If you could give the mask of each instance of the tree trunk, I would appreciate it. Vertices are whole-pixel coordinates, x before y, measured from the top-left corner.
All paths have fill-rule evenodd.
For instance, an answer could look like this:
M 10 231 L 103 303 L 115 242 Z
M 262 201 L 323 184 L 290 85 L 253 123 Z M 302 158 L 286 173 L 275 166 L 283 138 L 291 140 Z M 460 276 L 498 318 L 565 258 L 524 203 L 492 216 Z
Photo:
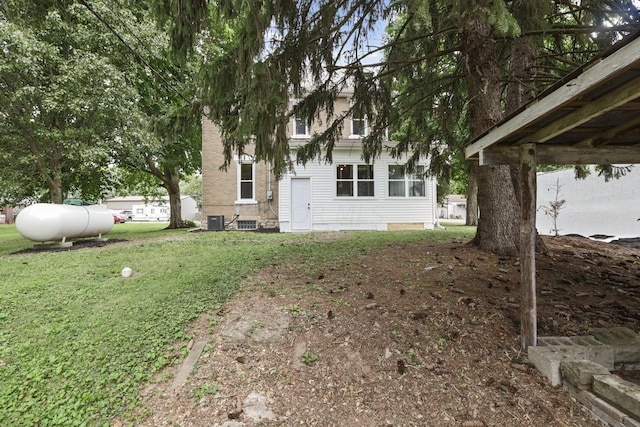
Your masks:
M 466 197 L 467 201 L 466 210 L 466 226 L 478 226 L 478 194 L 477 171 L 477 165 L 473 164 L 468 170 L 467 177 L 467 192 Z
M 170 212 L 170 222 L 168 228 L 172 229 L 175 228 L 183 228 L 185 225 L 182 220 L 181 213 L 181 197 L 179 183 L 179 174 L 175 171 L 165 170 L 165 176 L 164 185 L 166 188 L 169 196 Z
M 462 52 L 465 62 L 465 73 L 470 101 L 470 119 L 471 135 L 476 136 L 483 132 L 502 119 L 500 82 L 500 71 L 497 58 L 496 45 L 489 22 L 489 4 L 484 2 L 471 2 L 466 4 L 467 9 L 461 14 L 463 18 L 461 39 L 462 43 Z M 480 166 L 477 168 L 479 217 L 477 232 L 473 242 L 482 249 L 501 254 L 514 255 L 518 253 L 519 243 L 519 224 L 520 220 L 519 205 L 515 196 L 509 166 Z
M 180 168 L 176 166 L 164 166 L 162 170 L 158 168 L 153 157 L 148 155 L 145 160 L 151 174 L 161 180 L 163 186 L 168 192 L 170 208 L 170 222 L 167 228 L 171 229 L 178 228 L 186 228 L 187 226 L 183 221 L 181 215 L 181 198 L 179 182 L 180 184 Z
M 510 67 L 509 76 L 509 82 L 507 88 L 506 113 L 510 114 L 536 97 L 536 91 L 535 80 L 537 76 L 536 59 L 537 49 L 531 37 L 518 37 L 512 42 Z
M 474 241 L 481 248 L 502 255 L 517 255 L 519 250 L 520 213 L 519 204 L 514 193 L 509 166 L 498 166 L 492 165 L 479 167 L 478 182 L 478 193 L 480 212 L 477 231 Z
M 52 183 L 49 184 L 49 189 L 51 198 L 51 202 L 55 204 L 62 204 L 64 200 L 61 187 L 61 184 L 56 185 Z
M 535 76 L 535 58 L 534 54 L 535 50 L 530 37 L 519 37 L 512 41 L 511 49 L 509 77 L 506 96 L 506 114 L 510 115 L 523 105 L 532 100 L 535 96 L 535 83 L 533 79 Z M 520 201 L 520 168 L 512 165 L 510 173 L 516 200 Z
M 55 204 L 62 204 L 64 200 L 62 177 L 62 166 L 57 162 L 53 167 L 52 173 L 49 173 L 45 167 L 38 168 L 45 181 L 47 186 L 49 190 L 51 202 Z
M 62 204 L 64 200 L 62 176 L 62 170 L 64 162 L 60 147 L 55 145 L 50 153 L 45 153 L 38 144 L 32 130 L 28 129 L 24 135 L 29 147 L 29 149 L 34 159 L 36 168 L 39 173 L 45 182 L 50 194 L 50 201 L 55 204 Z
M 536 60 L 539 50 L 532 37 L 519 37 L 513 41 L 511 49 L 511 57 L 509 77 L 509 83 L 507 87 L 507 97 L 506 108 L 507 114 L 511 114 L 527 103 L 534 99 L 537 94 L 535 82 L 537 75 Z M 511 179 L 513 183 L 516 199 L 520 200 L 520 167 L 511 167 Z M 536 252 L 547 253 L 548 249 L 538 234 L 536 240 Z M 524 17 L 528 20 L 532 19 L 531 14 Z

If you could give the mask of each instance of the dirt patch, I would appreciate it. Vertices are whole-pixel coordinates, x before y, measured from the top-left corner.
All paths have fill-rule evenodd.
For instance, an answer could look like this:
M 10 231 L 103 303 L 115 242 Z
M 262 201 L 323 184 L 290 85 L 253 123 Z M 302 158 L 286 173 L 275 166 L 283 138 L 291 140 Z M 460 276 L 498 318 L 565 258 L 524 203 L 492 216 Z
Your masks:
M 520 297 L 518 259 L 484 253 L 460 240 L 441 244 L 397 246 L 334 263 L 319 271 L 310 271 L 303 265 L 274 265 L 247 280 L 240 295 L 223 307 L 202 315 L 193 327 L 194 341 L 209 343 L 192 374 L 178 391 L 170 391 L 171 379 L 180 366 L 165 370 L 143 393 L 140 425 L 237 426 L 315 425 L 330 426 L 598 426 L 561 388 L 552 388 L 519 351 Z M 551 252 L 537 257 L 539 336 L 584 335 L 593 327 L 627 326 L 637 331 L 640 318 L 640 250 L 574 237 L 544 238 Z M 249 417 L 245 410 L 247 397 L 259 395 L 275 419 Z
M 24 254 L 46 252 L 55 252 L 70 251 L 91 248 L 103 247 L 103 246 L 119 244 L 125 244 L 129 241 L 120 239 L 93 239 L 86 239 L 69 241 L 67 244 L 62 244 L 58 242 L 54 242 L 46 244 L 38 244 L 34 243 L 33 247 L 14 252 L 11 254 Z

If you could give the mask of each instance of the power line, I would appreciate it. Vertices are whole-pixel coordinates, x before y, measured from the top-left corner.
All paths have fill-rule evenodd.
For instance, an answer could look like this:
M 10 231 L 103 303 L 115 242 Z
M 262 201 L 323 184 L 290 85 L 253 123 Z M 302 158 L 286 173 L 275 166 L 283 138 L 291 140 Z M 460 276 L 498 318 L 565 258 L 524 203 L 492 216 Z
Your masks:
M 185 101 L 191 102 L 179 91 L 159 72 L 146 60 L 142 56 L 139 52 L 129 45 L 125 39 L 99 14 L 94 10 L 92 6 L 87 3 L 86 0 L 80 0 L 80 3 L 86 7 L 93 15 L 115 35 L 118 39 L 135 57 L 158 77 L 173 91 Z
M 157 59 L 156 55 L 146 42 L 140 38 L 138 36 L 135 31 L 132 30 L 124 19 L 121 17 L 119 12 L 117 12 L 110 8 L 111 15 L 113 16 L 128 33 L 132 37 L 137 41 L 138 45 L 143 47 L 149 55 L 155 59 Z M 171 70 L 164 65 L 162 65 L 163 71 L 167 74 L 171 76 L 172 80 L 176 81 L 179 86 L 183 83 L 176 79 Z M 118 7 L 120 11 L 123 7 L 118 0 L 113 0 L 112 3 L 115 3 Z

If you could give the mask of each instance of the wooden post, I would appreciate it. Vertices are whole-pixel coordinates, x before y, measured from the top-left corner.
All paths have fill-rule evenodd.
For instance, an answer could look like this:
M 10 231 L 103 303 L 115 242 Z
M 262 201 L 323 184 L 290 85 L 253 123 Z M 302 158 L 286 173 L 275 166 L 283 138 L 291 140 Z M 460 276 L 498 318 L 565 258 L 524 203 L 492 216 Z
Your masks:
M 536 228 L 535 224 L 536 212 L 536 144 L 532 143 L 520 144 L 520 157 L 521 213 L 522 217 L 520 233 L 520 260 L 522 293 L 521 308 L 521 346 L 524 351 L 528 346 L 537 344 L 537 323 L 536 290 L 535 248 L 536 238 Z

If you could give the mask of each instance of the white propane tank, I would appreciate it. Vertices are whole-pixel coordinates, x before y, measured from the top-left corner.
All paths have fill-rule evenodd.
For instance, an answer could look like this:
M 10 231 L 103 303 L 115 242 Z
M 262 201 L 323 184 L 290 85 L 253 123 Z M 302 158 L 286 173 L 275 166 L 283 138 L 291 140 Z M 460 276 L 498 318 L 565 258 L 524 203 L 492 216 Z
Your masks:
M 17 231 L 25 238 L 37 242 L 44 242 L 56 240 L 63 240 L 74 238 L 98 236 L 109 232 L 113 228 L 114 220 L 112 213 L 105 207 L 98 205 L 81 206 L 37 203 L 24 208 L 18 215 L 15 222 Z

